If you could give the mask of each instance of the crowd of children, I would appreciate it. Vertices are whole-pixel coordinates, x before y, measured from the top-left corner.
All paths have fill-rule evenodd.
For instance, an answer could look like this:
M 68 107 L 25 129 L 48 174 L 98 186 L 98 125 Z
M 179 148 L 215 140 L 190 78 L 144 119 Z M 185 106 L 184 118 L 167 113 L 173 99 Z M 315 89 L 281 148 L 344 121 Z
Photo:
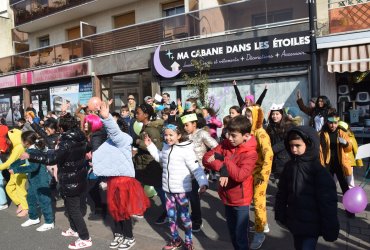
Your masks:
M 85 191 L 95 203 L 95 213 L 107 211 L 114 221 L 112 241 L 109 248 L 129 249 L 135 245 L 131 218 L 143 216 L 150 203 L 143 189 L 143 185 L 153 186 L 159 196 L 163 211 L 155 224 L 168 223 L 172 235 L 162 250 L 181 249 L 194 250 L 192 235 L 202 229 L 201 194 L 208 189 L 208 180 L 218 181 L 218 194 L 225 207 L 225 216 L 232 244 L 235 250 L 261 249 L 269 230 L 266 206 L 266 191 L 270 179 L 278 185 L 275 207 L 275 218 L 278 224 L 289 229 L 293 236 L 295 249 L 315 249 L 319 236 L 328 241 L 335 241 L 339 233 L 339 224 L 337 216 L 337 198 L 334 177 L 338 180 L 343 193 L 353 186 L 353 166 L 362 166 L 362 162 L 353 160 L 358 146 L 348 124 L 344 123 L 330 106 L 329 100 L 323 96 L 318 97 L 315 108 L 305 106 L 298 91 L 297 102 L 300 109 L 312 117 L 311 127 L 297 125 L 282 104 L 272 104 L 266 119 L 260 106 L 267 92 L 267 87 L 255 104 L 253 95 L 248 95 L 243 99 L 234 80 L 233 85 L 239 105 L 230 107 L 229 114 L 220 121 L 212 108 L 201 106 L 196 98 L 188 98 L 183 106 L 181 101 L 171 102 L 169 93 L 163 93 L 161 104 L 148 95 L 143 104 L 137 105 L 134 95 L 129 96 L 127 105 L 122 106 L 120 113 L 109 113 L 111 101 L 103 102 L 97 97 L 91 98 L 87 106 L 80 105 L 74 116 L 66 112 L 68 104 L 63 105 L 59 118 L 52 112 L 40 122 L 32 110 L 28 110 L 19 124 L 22 130 L 16 129 L 9 130 L 3 120 L 0 125 L 0 170 L 7 170 L 10 176 L 6 181 L 6 193 L 17 208 L 17 217 L 29 217 L 21 226 L 28 227 L 40 223 L 39 206 L 45 222 L 35 230 L 42 232 L 55 228 L 50 183 L 57 183 L 58 194 L 63 198 L 67 218 L 70 226 L 62 235 L 79 238 L 68 246 L 71 250 L 90 247 L 93 243 L 84 219 Z M 0 210 L 8 208 L 4 187 L 3 175 L 0 173 Z M 179 236 L 177 216 L 180 216 L 185 233 L 184 240 Z M 249 211 L 253 204 L 255 214 L 254 227 L 249 227 Z M 106 190 L 106 200 L 102 202 L 101 189 Z M 221 138 L 217 138 L 217 130 L 222 128 Z M 253 232 L 252 242 L 248 238 L 248 232 Z M 348 217 L 355 217 L 352 213 L 346 211 Z

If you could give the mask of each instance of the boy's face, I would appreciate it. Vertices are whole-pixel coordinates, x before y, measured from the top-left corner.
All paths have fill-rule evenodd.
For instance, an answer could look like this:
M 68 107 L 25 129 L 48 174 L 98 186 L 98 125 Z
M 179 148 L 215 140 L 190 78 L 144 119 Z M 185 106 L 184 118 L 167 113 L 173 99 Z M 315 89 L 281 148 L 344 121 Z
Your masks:
M 290 149 L 292 154 L 295 155 L 303 155 L 305 153 L 306 149 L 306 145 L 302 139 L 295 139 L 297 140 L 293 140 L 289 141 Z
M 243 142 L 248 140 L 249 135 L 247 132 L 244 136 L 242 133 L 234 131 L 235 132 L 230 132 L 227 134 L 228 138 L 229 142 L 230 140 L 231 145 L 235 147 L 243 143 Z
M 331 132 L 334 132 L 338 127 L 338 122 L 330 122 L 329 120 L 328 125 L 328 127 Z
M 129 116 L 129 111 L 127 110 L 121 110 L 121 115 L 122 117 L 126 117 Z

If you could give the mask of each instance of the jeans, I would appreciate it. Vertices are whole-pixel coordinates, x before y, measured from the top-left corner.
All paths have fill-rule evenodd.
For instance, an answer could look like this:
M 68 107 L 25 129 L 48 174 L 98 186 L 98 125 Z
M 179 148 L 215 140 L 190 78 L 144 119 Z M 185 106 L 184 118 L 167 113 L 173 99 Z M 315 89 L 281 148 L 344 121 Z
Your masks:
M 0 170 L 0 205 L 6 205 L 7 203 L 7 199 L 6 194 L 4 188 L 3 181 L 4 179 L 2 174 Z
M 249 250 L 248 235 L 249 212 L 249 206 L 231 206 L 225 205 L 225 215 L 229 232 L 233 246 L 235 250 Z
M 198 194 L 199 185 L 196 179 L 192 179 L 192 191 L 186 193 L 190 202 L 191 208 L 191 218 L 193 223 L 202 224 L 202 220 L 201 207 L 199 193 Z
M 294 236 L 294 246 L 296 250 L 315 250 L 317 244 L 318 238 L 310 237 L 298 236 Z
M 81 211 L 81 197 L 79 196 L 67 196 L 65 197 L 64 197 L 66 213 L 65 213 L 69 221 L 71 229 L 79 234 L 79 238 L 83 240 L 85 240 L 89 239 L 89 232 L 88 232 L 86 224 L 83 217 L 83 211 Z

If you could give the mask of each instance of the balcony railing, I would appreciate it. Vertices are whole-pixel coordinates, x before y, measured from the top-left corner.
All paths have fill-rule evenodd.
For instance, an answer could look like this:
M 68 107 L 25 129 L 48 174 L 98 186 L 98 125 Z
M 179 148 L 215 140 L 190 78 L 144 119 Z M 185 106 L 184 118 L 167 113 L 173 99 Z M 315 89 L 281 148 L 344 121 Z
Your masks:
M 250 0 L 236 3 L 223 5 L 219 7 L 178 15 L 117 29 L 102 33 L 89 36 L 60 44 L 42 48 L 32 51 L 21 53 L 5 58 L 0 58 L 0 73 L 6 73 L 20 70 L 24 70 L 35 67 L 53 65 L 82 58 L 86 58 L 100 54 L 109 53 L 126 49 L 179 39 L 187 39 L 193 37 L 218 35 L 227 32 L 236 31 L 240 32 L 254 26 L 261 28 L 269 26 L 273 23 L 281 25 L 289 25 L 297 21 L 307 21 L 308 15 L 308 6 L 302 1 L 280 0 L 277 7 L 276 4 L 266 5 L 266 3 L 272 3 L 273 1 Z
M 370 29 L 370 0 L 330 0 L 329 3 L 329 32 L 332 33 L 355 31 L 367 29 Z
M 17 26 L 51 14 L 76 6 L 89 2 L 93 1 L 95 0 L 26 0 L 20 1 L 14 0 L 10 0 L 10 3 L 14 12 L 15 25 Z

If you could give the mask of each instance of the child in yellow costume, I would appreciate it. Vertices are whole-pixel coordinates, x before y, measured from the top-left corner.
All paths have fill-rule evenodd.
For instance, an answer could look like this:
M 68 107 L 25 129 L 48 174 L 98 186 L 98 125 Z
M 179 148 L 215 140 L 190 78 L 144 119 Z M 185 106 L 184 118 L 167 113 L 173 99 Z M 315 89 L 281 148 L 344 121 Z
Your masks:
M 254 185 L 254 190 L 253 201 L 255 209 L 255 233 L 251 244 L 250 249 L 260 249 L 265 239 L 264 233 L 269 231 L 267 220 L 266 201 L 266 193 L 269 177 L 271 172 L 273 157 L 273 151 L 271 146 L 270 137 L 262 126 L 264 117 L 262 108 L 256 106 L 252 106 L 247 108 L 245 115 L 249 119 L 252 124 L 251 134 L 254 135 L 257 141 L 257 147 L 258 159 L 253 173 Z
M 18 206 L 17 213 L 17 217 L 25 217 L 28 213 L 28 206 L 26 198 L 27 194 L 26 187 L 27 178 L 26 174 L 12 174 L 9 181 L 6 186 L 6 191 L 8 195 L 14 204 Z M 13 129 L 8 131 L 8 136 L 12 144 L 12 149 L 9 157 L 7 161 L 1 164 L 0 165 L 0 171 L 9 168 L 12 163 L 16 161 L 25 150 L 22 144 L 21 137 L 22 131 L 17 129 Z

